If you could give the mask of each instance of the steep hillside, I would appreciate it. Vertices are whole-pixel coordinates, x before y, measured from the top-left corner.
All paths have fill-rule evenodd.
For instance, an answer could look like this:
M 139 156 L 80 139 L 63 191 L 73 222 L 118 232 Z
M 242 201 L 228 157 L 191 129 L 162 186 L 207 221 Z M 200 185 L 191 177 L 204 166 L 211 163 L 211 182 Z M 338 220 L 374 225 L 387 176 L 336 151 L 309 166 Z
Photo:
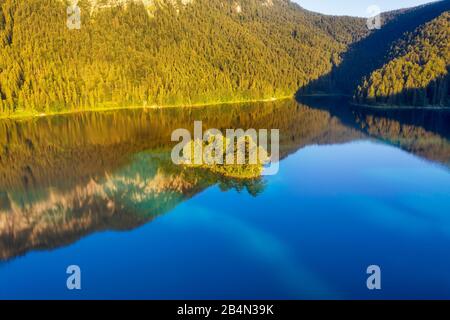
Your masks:
M 78 0 L 81 11 L 81 24 L 79 29 L 68 28 L 68 0 L 0 0 L 0 116 L 45 113 L 137 105 L 186 105 L 269 99 L 292 95 L 296 93 L 336 92 L 354 95 L 359 85 L 357 96 L 359 103 L 419 104 L 449 105 L 446 95 L 448 56 L 448 15 L 431 22 L 450 9 L 450 1 L 443 1 L 415 8 L 387 13 L 383 16 L 384 24 L 382 30 L 368 31 L 365 19 L 327 16 L 307 11 L 287 0 Z M 397 61 L 401 56 L 409 65 Z
M 404 74 L 402 79 L 403 85 L 399 85 L 399 79 L 387 74 L 383 82 L 386 88 L 382 88 L 375 84 L 369 95 L 368 88 L 370 81 L 378 82 L 380 72 L 384 68 L 393 66 L 392 60 L 408 54 L 405 51 L 412 50 L 419 54 L 421 61 L 412 62 L 416 67 L 428 64 L 428 68 L 440 69 L 432 71 L 437 76 L 441 76 L 446 66 L 450 65 L 448 54 L 448 47 L 450 39 L 448 32 L 448 26 L 445 22 L 446 14 L 436 21 L 431 22 L 450 10 L 450 1 L 445 0 L 409 9 L 399 10 L 382 14 L 382 20 L 383 24 L 381 29 L 373 31 L 363 39 L 352 44 L 342 57 L 342 63 L 334 67 L 332 72 L 307 85 L 300 88 L 299 94 L 321 92 L 343 93 L 354 96 L 359 86 L 361 87 L 357 94 L 359 102 L 401 104 L 413 102 L 414 98 L 400 99 L 402 95 L 415 95 L 411 93 L 399 92 L 411 85 L 425 85 L 424 79 L 412 79 L 420 75 L 415 71 L 409 78 Z M 417 98 L 415 103 L 421 106 L 425 102 L 433 104 L 442 104 L 445 98 L 434 96 L 427 101 Z M 435 82 L 443 83 L 440 79 L 435 78 Z M 416 59 L 410 55 L 404 59 Z M 427 87 L 420 87 L 419 90 L 427 90 Z M 392 97 L 399 93 L 399 99 Z M 422 44 L 427 44 L 426 48 L 422 48 Z M 404 73 L 409 73 L 408 69 L 404 69 Z M 417 49 L 407 48 L 412 45 Z M 439 61 L 436 61 L 435 57 L 439 57 Z M 396 62 L 397 68 L 401 66 Z M 431 30 L 436 27 L 439 30 Z M 390 99 L 385 95 L 391 95 Z
M 1 114 L 49 112 L 130 105 L 180 105 L 270 98 L 295 94 L 297 89 L 330 72 L 332 68 L 340 63 L 340 57 L 350 43 L 362 38 L 366 33 L 364 19 L 329 17 L 309 12 L 286 0 L 248 0 L 234 1 L 212 0 L 160 0 L 146 1 L 80 0 L 81 16 L 81 27 L 78 31 L 67 28 L 67 4 L 59 0 L 0 0 L 0 110 Z
M 448 11 L 411 33 L 406 34 L 404 38 L 398 41 L 393 47 L 389 55 L 388 62 L 381 68 L 373 72 L 370 76 L 358 89 L 356 96 L 357 101 L 361 103 L 377 104 L 421 106 L 432 105 L 450 106 L 450 11 Z

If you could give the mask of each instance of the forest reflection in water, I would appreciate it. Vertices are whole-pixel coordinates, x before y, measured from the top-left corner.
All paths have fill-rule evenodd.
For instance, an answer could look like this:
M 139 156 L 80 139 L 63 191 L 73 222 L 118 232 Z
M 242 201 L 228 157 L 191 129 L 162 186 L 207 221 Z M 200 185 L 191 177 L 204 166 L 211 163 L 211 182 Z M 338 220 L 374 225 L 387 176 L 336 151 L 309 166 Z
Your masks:
M 229 105 L 197 108 L 124 110 L 98 113 L 94 112 L 18 121 L 1 121 L 0 126 L 0 259 L 5 261 L 33 250 L 56 248 L 73 242 L 93 232 L 104 230 L 129 230 L 151 221 L 155 217 L 166 213 L 178 205 L 211 186 L 219 185 L 223 191 L 231 189 L 248 192 L 255 196 L 263 192 L 266 184 L 264 178 L 253 180 L 231 179 L 199 169 L 175 166 L 170 159 L 172 131 L 178 128 L 192 128 L 195 120 L 203 121 L 204 129 L 215 128 L 222 130 L 230 128 L 280 129 L 280 151 L 282 159 L 309 145 L 329 145 L 371 139 L 391 144 L 425 159 L 449 166 L 450 160 L 449 126 L 450 112 L 443 110 L 372 110 L 350 107 L 341 99 L 308 99 L 301 103 L 295 100 L 237 105 Z

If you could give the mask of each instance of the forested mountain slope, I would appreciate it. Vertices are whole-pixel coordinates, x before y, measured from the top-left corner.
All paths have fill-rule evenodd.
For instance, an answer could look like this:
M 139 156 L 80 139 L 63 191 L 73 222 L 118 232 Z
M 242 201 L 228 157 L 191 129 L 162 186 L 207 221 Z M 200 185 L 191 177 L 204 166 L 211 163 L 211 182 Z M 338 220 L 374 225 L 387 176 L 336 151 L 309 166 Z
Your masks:
M 178 105 L 260 99 L 293 95 L 297 89 L 324 75 L 340 62 L 340 57 L 349 44 L 367 35 L 364 19 L 329 17 L 309 12 L 287 0 L 248 0 L 234 1 L 212 0 L 147 0 L 143 1 L 79 0 L 82 21 L 80 30 L 70 30 L 67 26 L 67 3 L 59 0 L 0 0 L 0 110 L 1 114 L 47 112 L 130 105 Z
M 442 105 L 449 106 L 448 90 L 444 88 L 449 85 L 446 77 L 450 59 L 448 53 L 450 42 L 448 19 L 448 13 L 450 9 L 450 1 L 446 0 L 411 8 L 384 13 L 381 18 L 383 24 L 381 29 L 370 32 L 365 38 L 350 45 L 348 50 L 342 55 L 342 63 L 333 67 L 332 72 L 318 79 L 299 89 L 299 94 L 323 92 L 328 93 L 343 93 L 354 97 L 355 102 L 366 104 L 412 105 L 420 106 L 429 105 Z
M 437 18 L 419 28 L 413 32 L 407 34 L 393 46 L 386 64 L 372 73 L 362 84 L 358 89 L 356 96 L 357 101 L 361 103 L 377 104 L 421 106 L 433 105 L 450 106 L 450 79 L 449 75 L 450 67 L 450 12 L 448 11 Z
M 67 28 L 68 2 L 61 0 L 0 0 L 0 116 L 71 111 L 99 108 L 151 105 L 186 105 L 269 99 L 293 95 L 298 93 L 337 92 L 354 95 L 359 85 L 357 97 L 360 103 L 431 104 L 449 104 L 445 94 L 446 81 L 444 66 L 448 65 L 448 35 L 445 31 L 448 15 L 442 14 L 450 9 L 450 1 L 443 1 L 411 9 L 387 13 L 383 15 L 384 24 L 380 31 L 368 31 L 365 19 L 327 16 L 308 11 L 287 0 L 78 0 L 81 11 L 81 29 Z M 411 79 L 407 74 L 412 67 L 418 74 L 431 73 L 440 78 L 435 80 Z M 405 93 L 399 91 L 429 82 L 432 87 Z M 389 62 L 401 56 L 416 66 L 402 66 Z M 387 72 L 393 68 L 402 69 L 395 77 Z M 421 70 L 428 63 L 432 71 Z M 421 48 L 410 52 L 410 45 Z M 444 42 L 437 47 L 433 44 L 439 40 Z M 442 32 L 434 31 L 434 26 L 441 28 Z M 421 43 L 428 43 L 427 48 L 422 48 Z M 435 23 L 427 28 L 426 23 Z

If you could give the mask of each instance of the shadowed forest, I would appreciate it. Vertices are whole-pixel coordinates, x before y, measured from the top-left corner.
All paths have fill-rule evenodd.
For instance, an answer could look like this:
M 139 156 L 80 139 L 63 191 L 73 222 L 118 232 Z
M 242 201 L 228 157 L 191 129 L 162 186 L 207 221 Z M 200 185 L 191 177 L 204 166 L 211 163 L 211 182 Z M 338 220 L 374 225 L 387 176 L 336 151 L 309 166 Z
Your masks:
M 343 93 L 354 96 L 356 102 L 364 104 L 427 105 L 448 106 L 449 20 L 449 1 L 443 1 L 412 9 L 391 12 L 383 15 L 384 26 L 380 30 L 368 31 L 365 19 L 327 16 L 307 11 L 290 1 L 244 0 L 239 2 L 214 0 L 173 1 L 161 0 L 151 2 L 123 1 L 119 4 L 98 3 L 90 0 L 80 0 L 81 27 L 78 31 L 67 28 L 67 2 L 55 0 L 0 0 L 0 115 L 5 116 L 17 114 L 27 115 L 129 106 L 188 105 L 271 99 L 307 93 Z
M 360 104 L 379 105 L 424 106 L 450 106 L 450 87 L 449 83 L 450 49 L 450 1 L 443 1 L 411 9 L 391 12 L 382 15 L 383 28 L 373 32 L 362 40 L 351 45 L 343 55 L 343 60 L 341 64 L 333 68 L 332 72 L 312 82 L 299 90 L 298 95 L 317 93 L 339 93 L 352 96 L 354 101 Z

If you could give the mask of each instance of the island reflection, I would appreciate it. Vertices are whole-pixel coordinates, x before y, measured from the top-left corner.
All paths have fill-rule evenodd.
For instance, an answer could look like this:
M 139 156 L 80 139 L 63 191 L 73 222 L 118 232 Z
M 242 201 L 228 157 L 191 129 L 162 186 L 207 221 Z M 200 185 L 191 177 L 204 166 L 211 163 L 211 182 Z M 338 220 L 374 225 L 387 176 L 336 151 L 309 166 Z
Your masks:
M 91 233 L 104 230 L 130 230 L 146 223 L 158 216 L 168 212 L 181 203 L 210 187 L 217 185 L 224 191 L 232 189 L 248 192 L 255 196 L 263 192 L 267 182 L 263 179 L 247 180 L 231 179 L 203 170 L 176 166 L 171 162 L 170 153 L 173 145 L 170 141 L 172 131 L 178 128 L 191 129 L 195 120 L 203 120 L 204 129 L 253 128 L 280 128 L 280 150 L 282 159 L 306 146 L 337 144 L 358 140 L 376 139 L 399 147 L 418 156 L 448 166 L 450 162 L 450 147 L 446 123 L 450 120 L 448 112 L 414 111 L 405 113 L 354 109 L 339 100 L 316 100 L 303 104 L 293 100 L 285 101 L 199 108 L 128 110 L 103 113 L 87 113 L 19 121 L 0 121 L 0 251 L 0 260 L 5 261 L 33 250 L 51 249 L 72 243 Z

